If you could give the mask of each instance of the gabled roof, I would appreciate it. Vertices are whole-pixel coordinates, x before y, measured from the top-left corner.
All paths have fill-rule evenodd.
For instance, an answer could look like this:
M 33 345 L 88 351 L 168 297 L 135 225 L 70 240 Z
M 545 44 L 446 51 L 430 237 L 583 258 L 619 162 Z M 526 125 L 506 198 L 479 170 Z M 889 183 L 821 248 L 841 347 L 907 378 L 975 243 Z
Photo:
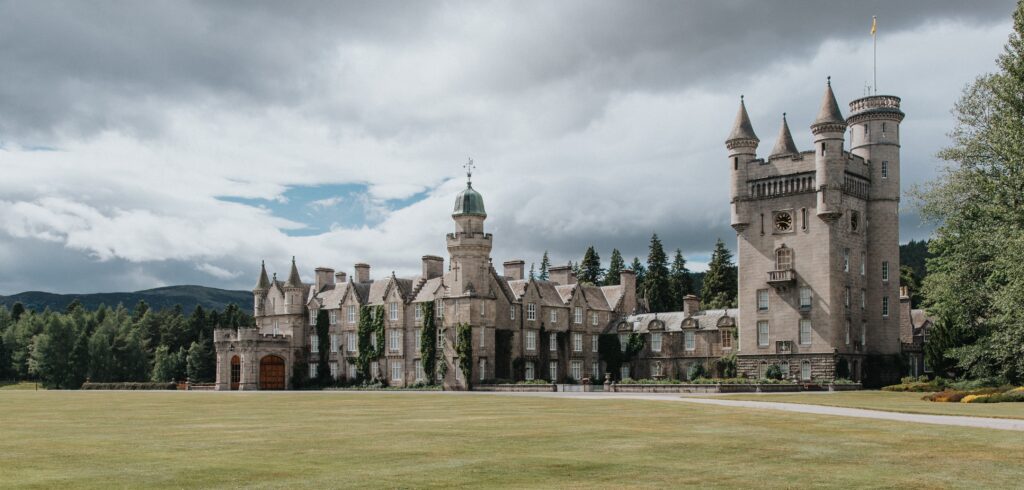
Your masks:
M 530 280 L 521 279 L 519 280 L 508 280 L 507 285 L 510 290 L 514 296 L 516 301 L 521 301 L 522 298 L 526 291 L 529 281 Z
M 589 309 L 608 311 L 612 310 L 601 288 L 590 284 L 580 285 L 580 290 L 583 295 Z
M 625 286 L 621 285 L 611 285 L 609 286 L 602 286 L 600 289 L 610 309 L 613 310 L 619 306 L 625 294 Z
M 443 277 L 437 277 L 426 280 L 420 288 L 412 302 L 426 302 L 435 300 L 437 290 L 443 287 Z

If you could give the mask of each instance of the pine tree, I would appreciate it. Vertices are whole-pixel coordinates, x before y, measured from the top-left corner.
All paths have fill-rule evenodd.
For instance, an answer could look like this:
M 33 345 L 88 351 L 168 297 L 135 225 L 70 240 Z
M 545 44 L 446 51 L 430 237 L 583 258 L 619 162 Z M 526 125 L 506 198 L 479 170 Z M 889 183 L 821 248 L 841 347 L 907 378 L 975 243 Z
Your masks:
M 535 266 L 536 265 L 532 262 L 531 261 L 531 266 L 529 272 L 529 279 L 532 280 L 536 279 Z
M 20 302 L 15 302 L 12 306 L 11 312 L 12 320 L 16 323 L 26 311 L 24 305 Z
M 693 286 L 691 277 L 689 271 L 686 267 L 686 262 L 680 250 L 677 248 L 670 272 L 670 278 L 673 310 L 682 310 L 683 304 L 683 297 L 693 293 Z
M 550 263 L 547 250 L 543 255 L 540 268 L 540 272 L 538 278 L 545 281 L 549 279 L 549 273 Z
M 150 309 L 148 303 L 143 300 L 139 300 L 132 314 L 132 321 L 137 322 L 141 320 L 144 316 Z
M 613 249 L 611 254 L 610 263 L 603 282 L 604 285 L 616 285 L 620 284 L 620 272 L 626 268 L 621 254 L 618 249 Z
M 634 257 L 630 269 L 635 273 L 636 281 L 636 288 L 639 294 L 642 296 L 644 292 L 644 287 L 646 276 L 646 269 L 643 265 L 638 257 Z
M 580 266 L 580 275 L 578 278 L 580 282 L 590 283 L 596 285 L 601 284 L 604 277 L 604 270 L 601 266 L 600 258 L 593 246 L 589 246 L 586 251 Z
M 215 372 L 215 354 L 211 348 L 207 339 L 203 338 L 192 343 L 189 348 L 187 358 L 187 370 L 188 376 L 191 382 L 196 383 L 210 382 L 214 380 Z
M 713 309 L 735 307 L 738 287 L 736 266 L 733 264 L 731 252 L 726 248 L 722 240 L 718 239 L 715 246 L 708 269 L 705 275 L 701 293 L 702 301 L 706 308 Z
M 644 290 L 650 311 L 655 312 L 669 311 L 673 307 L 670 288 L 669 272 L 666 255 L 661 242 L 656 233 L 651 238 L 643 291 Z

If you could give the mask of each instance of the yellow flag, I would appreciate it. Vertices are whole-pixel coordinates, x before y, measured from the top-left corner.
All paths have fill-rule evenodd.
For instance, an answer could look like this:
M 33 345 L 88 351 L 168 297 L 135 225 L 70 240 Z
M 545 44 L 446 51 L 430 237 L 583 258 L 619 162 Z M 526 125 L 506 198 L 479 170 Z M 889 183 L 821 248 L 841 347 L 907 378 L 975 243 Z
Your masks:
M 870 33 L 873 37 L 876 33 L 877 27 L 877 17 L 873 16 L 872 24 Z

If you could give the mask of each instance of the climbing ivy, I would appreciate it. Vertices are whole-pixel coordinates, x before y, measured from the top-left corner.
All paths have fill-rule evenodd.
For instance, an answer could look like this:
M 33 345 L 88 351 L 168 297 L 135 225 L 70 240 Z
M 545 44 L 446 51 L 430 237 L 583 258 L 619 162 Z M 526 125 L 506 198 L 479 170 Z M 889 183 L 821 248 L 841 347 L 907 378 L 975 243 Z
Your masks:
M 352 362 L 355 366 L 357 371 L 357 377 L 367 381 L 370 377 L 370 363 L 379 359 L 384 350 L 384 305 L 366 305 L 360 307 L 359 321 L 357 326 L 358 348 L 358 354 Z M 372 344 L 375 337 L 376 347 Z
M 422 322 L 420 346 L 419 347 L 421 360 L 425 376 L 428 378 L 427 383 L 433 385 L 436 381 L 437 351 L 437 330 L 435 325 L 434 312 L 434 304 L 431 300 L 420 304 L 419 307 L 421 311 Z
M 456 328 L 456 352 L 458 356 L 459 367 L 464 378 L 467 389 L 471 387 L 472 373 L 472 329 L 470 325 L 465 323 L 459 323 Z
M 612 374 L 613 378 L 617 378 L 620 372 L 620 368 L 622 364 L 630 362 L 634 357 L 642 351 L 645 345 L 645 340 L 643 335 L 635 333 L 631 333 L 627 341 L 626 348 L 623 350 L 618 334 L 601 334 L 599 337 L 599 343 L 598 348 L 600 359 L 606 362 L 606 370 Z

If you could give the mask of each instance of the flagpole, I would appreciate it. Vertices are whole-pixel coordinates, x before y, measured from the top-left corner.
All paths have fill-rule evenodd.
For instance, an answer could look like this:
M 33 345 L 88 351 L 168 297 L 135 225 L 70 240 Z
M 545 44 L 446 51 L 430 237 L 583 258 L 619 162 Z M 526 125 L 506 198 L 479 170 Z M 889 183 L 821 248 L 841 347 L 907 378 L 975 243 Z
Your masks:
M 878 92 L 877 87 L 877 40 L 876 29 L 877 17 L 873 16 L 872 30 L 873 46 L 873 85 L 875 96 Z

